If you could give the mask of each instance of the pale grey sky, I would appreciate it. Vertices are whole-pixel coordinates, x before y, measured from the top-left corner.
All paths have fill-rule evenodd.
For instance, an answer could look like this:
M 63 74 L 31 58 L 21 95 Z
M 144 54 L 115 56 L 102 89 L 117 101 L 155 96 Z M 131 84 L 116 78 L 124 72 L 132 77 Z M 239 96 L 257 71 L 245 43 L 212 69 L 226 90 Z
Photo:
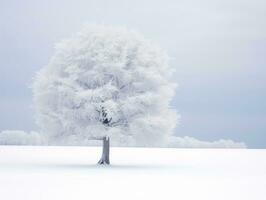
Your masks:
M 214 140 L 222 138 L 243 141 L 251 148 L 266 148 L 266 23 L 266 1 L 262 0 L 178 0 L 137 0 L 133 1 L 93 0 L 48 0 L 44 1 L 32 0 L 0 0 L 0 131 L 7 129 L 36 130 L 34 122 L 30 87 L 34 73 L 47 63 L 53 52 L 54 43 L 77 32 L 86 23 L 101 23 L 112 25 L 126 26 L 139 31 L 166 49 L 171 57 L 171 64 L 175 66 L 177 70 L 175 78 L 180 85 L 172 105 L 181 113 L 181 121 L 175 135 L 184 136 L 189 136 L 204 140 Z

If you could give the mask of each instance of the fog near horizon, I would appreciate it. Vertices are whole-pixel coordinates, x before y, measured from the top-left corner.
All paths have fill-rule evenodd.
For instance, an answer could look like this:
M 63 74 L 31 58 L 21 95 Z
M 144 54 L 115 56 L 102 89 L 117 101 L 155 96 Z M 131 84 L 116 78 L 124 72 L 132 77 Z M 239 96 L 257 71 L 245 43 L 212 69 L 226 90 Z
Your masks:
M 65 1 L 32 1 L 6 1 L 0 0 L 0 59 L 0 131 L 5 129 L 38 130 L 34 122 L 31 88 L 32 78 L 39 69 L 48 63 L 53 53 L 54 44 L 62 39 L 70 36 L 80 30 L 85 24 L 96 23 L 124 26 L 139 31 L 146 37 L 157 43 L 169 53 L 171 59 L 170 64 L 176 66 L 175 80 L 180 84 L 172 104 L 178 111 L 181 116 L 180 124 L 177 128 L 175 134 L 179 136 L 190 136 L 198 139 L 210 141 L 222 138 L 245 142 L 250 148 L 266 148 L 266 77 L 266 56 L 266 28 L 265 24 L 266 10 L 266 2 L 257 0 L 253 1 L 206 0 L 200 1 L 193 0 L 185 1 L 123 1 L 84 1 L 79 0 Z

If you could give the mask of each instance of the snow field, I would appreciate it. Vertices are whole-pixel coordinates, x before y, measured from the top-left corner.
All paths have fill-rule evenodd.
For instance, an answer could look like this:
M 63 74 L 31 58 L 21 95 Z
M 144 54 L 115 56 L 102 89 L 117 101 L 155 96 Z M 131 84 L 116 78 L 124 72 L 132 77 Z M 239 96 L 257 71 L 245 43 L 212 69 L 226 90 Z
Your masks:
M 61 199 L 65 200 L 110 199 L 159 199 L 188 200 L 192 199 L 239 200 L 261 200 L 265 197 L 266 181 L 266 150 L 232 149 L 179 149 L 147 148 L 111 148 L 111 166 L 100 166 L 96 165 L 101 153 L 100 147 L 28 146 L 0 146 L 0 199 L 9 200 L 47 200 Z

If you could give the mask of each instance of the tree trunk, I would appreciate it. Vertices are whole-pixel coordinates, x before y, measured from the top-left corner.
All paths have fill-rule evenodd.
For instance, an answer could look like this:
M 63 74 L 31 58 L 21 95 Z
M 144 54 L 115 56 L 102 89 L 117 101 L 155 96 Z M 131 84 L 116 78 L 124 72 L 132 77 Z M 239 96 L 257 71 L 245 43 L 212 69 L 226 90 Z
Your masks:
M 108 165 L 110 164 L 109 158 L 110 146 L 110 141 L 109 137 L 105 136 L 103 139 L 103 145 L 102 156 L 98 163 L 98 164 L 103 165 L 101 164 Z

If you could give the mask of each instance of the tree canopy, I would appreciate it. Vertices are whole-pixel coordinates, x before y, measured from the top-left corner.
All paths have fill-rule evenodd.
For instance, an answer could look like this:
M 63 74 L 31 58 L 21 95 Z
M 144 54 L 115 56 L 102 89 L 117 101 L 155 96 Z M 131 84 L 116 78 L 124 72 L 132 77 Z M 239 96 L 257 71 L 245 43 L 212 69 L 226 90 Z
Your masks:
M 174 94 L 176 84 L 170 79 L 174 69 L 168 65 L 168 55 L 158 47 L 138 33 L 133 31 L 118 27 L 90 26 L 73 36 L 58 43 L 55 48 L 55 52 L 48 65 L 39 71 L 35 78 L 33 91 L 37 122 L 44 134 L 48 134 L 50 139 L 62 143 L 68 140 L 85 140 L 93 138 L 110 137 L 113 144 L 117 143 L 132 146 L 154 146 L 163 144 L 172 133 L 177 121 L 176 113 L 169 105 Z

